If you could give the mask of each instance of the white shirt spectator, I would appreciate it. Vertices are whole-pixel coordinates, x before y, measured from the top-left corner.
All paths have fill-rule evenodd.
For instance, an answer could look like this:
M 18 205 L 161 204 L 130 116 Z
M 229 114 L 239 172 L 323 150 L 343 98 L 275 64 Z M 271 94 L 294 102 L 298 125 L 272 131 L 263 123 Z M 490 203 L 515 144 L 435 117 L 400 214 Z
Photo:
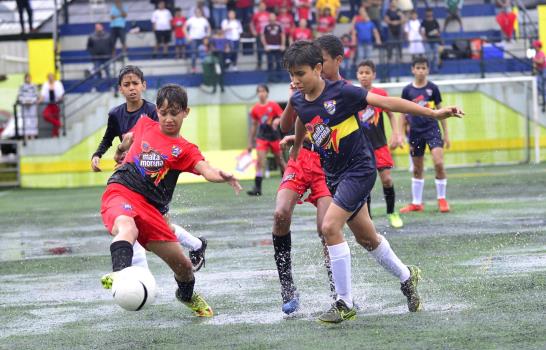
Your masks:
M 61 82 L 56 80 L 53 84 L 53 88 L 52 90 L 54 91 L 55 101 L 50 101 L 50 92 L 49 94 L 50 87 L 50 83 L 47 81 L 44 82 L 41 89 L 41 93 L 40 94 L 43 99 L 44 102 L 48 103 L 57 102 L 61 100 L 64 95 L 64 88 Z
M 237 41 L 240 39 L 240 35 L 243 31 L 242 26 L 239 20 L 235 19 L 234 20 L 224 19 L 221 24 L 222 30 L 224 31 L 226 39 L 230 40 L 231 41 Z
M 157 31 L 170 31 L 171 29 L 171 24 L 172 16 L 171 12 L 167 9 L 158 9 L 153 12 L 151 19 L 152 24 L 154 24 L 154 30 Z
M 210 31 L 210 26 L 208 20 L 204 17 L 190 17 L 186 23 L 187 33 L 189 40 L 200 40 L 204 38 L 209 35 Z
M 420 32 L 421 22 L 417 19 L 411 19 L 406 23 L 404 28 L 407 33 L 407 37 L 409 42 L 409 50 L 410 54 L 414 55 L 423 54 L 426 52 L 425 51 L 423 43 L 423 39 Z

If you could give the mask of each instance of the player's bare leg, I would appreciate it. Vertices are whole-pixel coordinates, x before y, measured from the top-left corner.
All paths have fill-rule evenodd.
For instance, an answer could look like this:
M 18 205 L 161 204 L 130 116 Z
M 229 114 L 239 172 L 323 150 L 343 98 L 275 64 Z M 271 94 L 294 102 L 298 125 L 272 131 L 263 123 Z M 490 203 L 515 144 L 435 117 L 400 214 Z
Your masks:
M 435 183 L 437 192 L 438 207 L 441 213 L 446 213 L 450 211 L 449 205 L 446 199 L 447 177 L 444 166 L 443 147 L 434 147 L 431 151 L 433 161 L 435 169 Z
M 205 253 L 207 246 L 207 242 L 206 238 L 202 237 L 198 238 L 192 235 L 186 230 L 180 226 L 171 222 L 169 214 L 165 214 L 163 217 L 177 238 L 180 244 L 185 247 L 190 251 L 189 255 L 193 265 L 193 270 L 197 271 L 205 265 Z
M 412 203 L 400 209 L 400 213 L 418 212 L 422 212 L 424 209 L 423 199 L 424 179 L 424 156 L 418 156 L 416 157 L 412 157 L 413 167 L 412 190 Z
M 281 174 L 282 177 L 283 175 L 286 167 L 286 163 L 282 155 L 282 153 L 274 153 L 274 156 L 276 164 L 279 166 Z
M 267 152 L 262 150 L 258 150 L 257 153 L 256 174 L 255 179 L 255 183 L 254 187 L 251 191 L 247 191 L 247 194 L 251 196 L 261 196 L 262 192 L 263 171 Z

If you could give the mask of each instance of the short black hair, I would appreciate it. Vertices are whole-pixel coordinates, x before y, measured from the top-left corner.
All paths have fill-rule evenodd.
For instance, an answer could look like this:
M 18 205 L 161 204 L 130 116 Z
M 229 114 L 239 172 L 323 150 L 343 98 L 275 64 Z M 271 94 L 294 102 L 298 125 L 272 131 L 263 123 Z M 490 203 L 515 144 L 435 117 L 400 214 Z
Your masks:
M 181 11 L 180 12 L 182 11 L 181 8 L 182 7 L 175 7 L 175 12 Z
M 188 104 L 188 99 L 186 90 L 182 86 L 175 84 L 166 84 L 159 89 L 157 93 L 156 101 L 156 105 L 158 109 L 162 107 L 165 101 L 167 101 L 167 109 L 171 110 L 173 115 L 177 114 L 181 111 L 186 111 Z
M 145 81 L 143 72 L 142 71 L 139 67 L 132 65 L 125 65 L 120 71 L 118 77 L 118 85 L 120 85 L 120 87 L 124 76 L 129 74 L 133 74 L 137 76 L 143 82 Z
M 256 87 L 256 91 L 257 93 L 259 89 L 262 88 L 268 93 L 269 93 L 269 87 L 265 84 L 260 84 Z
M 375 74 L 376 70 L 376 67 L 373 61 L 369 60 L 363 60 L 365 61 L 361 61 L 357 66 L 357 69 L 361 67 L 369 67 Z
M 307 65 L 314 69 L 318 63 L 323 64 L 323 59 L 321 49 L 317 44 L 311 41 L 301 40 L 293 43 L 286 51 L 284 55 L 283 61 L 284 67 L 288 70 L 294 67 Z
M 416 56 L 412 61 L 412 68 L 416 66 L 418 64 L 424 64 L 428 67 L 430 66 L 427 58 L 423 56 Z
M 337 56 L 344 56 L 344 47 L 342 41 L 338 37 L 331 34 L 327 34 L 316 39 L 315 42 L 321 49 L 326 51 L 334 60 Z

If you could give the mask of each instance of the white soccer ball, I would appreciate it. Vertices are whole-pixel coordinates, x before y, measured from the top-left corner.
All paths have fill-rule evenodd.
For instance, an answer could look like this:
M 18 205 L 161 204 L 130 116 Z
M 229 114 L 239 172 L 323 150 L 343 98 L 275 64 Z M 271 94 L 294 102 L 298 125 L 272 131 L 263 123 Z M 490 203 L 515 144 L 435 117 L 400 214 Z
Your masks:
M 112 294 L 115 301 L 122 308 L 129 311 L 136 311 L 140 310 L 146 306 L 152 304 L 155 299 L 156 291 L 156 284 L 155 279 L 149 270 L 145 268 L 137 266 L 131 266 L 117 272 L 113 280 L 112 289 Z

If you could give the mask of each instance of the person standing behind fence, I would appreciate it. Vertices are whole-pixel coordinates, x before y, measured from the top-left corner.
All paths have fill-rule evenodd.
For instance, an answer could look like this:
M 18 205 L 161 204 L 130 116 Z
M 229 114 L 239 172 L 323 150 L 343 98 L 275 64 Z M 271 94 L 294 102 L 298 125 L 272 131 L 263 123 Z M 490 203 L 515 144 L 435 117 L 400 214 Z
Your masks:
M 16 0 L 17 7 L 19 15 L 20 22 L 21 28 L 21 33 L 24 34 L 25 32 L 24 19 L 23 14 L 26 9 L 26 11 L 28 16 L 29 26 L 29 30 L 30 32 L 34 31 L 33 26 L 33 12 L 32 8 L 30 4 L 30 0 Z
M 538 40 L 534 40 L 532 44 L 535 50 L 535 54 L 533 58 L 533 66 L 535 73 L 537 76 L 538 91 L 541 92 L 543 99 L 543 107 L 546 103 L 545 75 L 546 56 L 542 49 L 542 42 Z
M 397 64 L 401 62 L 402 56 L 402 25 L 404 21 L 404 16 L 398 7 L 398 3 L 397 0 L 391 0 L 389 7 L 385 14 L 384 20 L 388 27 L 387 57 L 390 64 L 393 54 L 393 50 L 397 50 L 397 54 L 395 58 L 395 63 Z
M 37 103 L 39 96 L 37 87 L 31 82 L 31 74 L 25 73 L 24 82 L 20 87 L 17 99 L 18 102 L 21 106 L 21 114 L 25 128 L 23 129 L 25 140 L 34 139 L 38 134 L 38 126 Z
M 419 19 L 415 10 L 411 10 L 409 19 L 404 26 L 404 30 L 406 34 L 406 38 L 409 44 L 409 52 L 412 56 L 412 60 L 417 57 L 425 54 L 425 49 L 423 43 L 423 38 L 420 31 L 421 23 Z
M 239 48 L 240 36 L 243 31 L 242 23 L 236 18 L 236 13 L 233 9 L 228 12 L 227 18 L 222 21 L 221 28 L 224 32 L 226 39 L 230 40 L 231 46 L 231 58 L 232 70 L 237 71 L 237 66 L 238 54 Z
M 186 32 L 188 42 L 190 46 L 191 56 L 192 73 L 196 73 L 196 62 L 198 54 L 198 49 L 200 45 L 202 45 L 205 38 L 210 36 L 210 25 L 208 20 L 204 17 L 201 9 L 198 6 L 194 11 L 194 15 L 187 20 L 184 27 L 184 31 Z
M 263 55 L 264 49 L 263 42 L 261 38 L 264 28 L 269 22 L 269 13 L 266 9 L 266 5 L 264 2 L 260 2 L 258 9 L 258 12 L 254 13 L 250 25 L 250 30 L 252 34 L 256 39 L 257 65 L 257 69 L 261 71 L 262 65 Z
M 111 58 L 112 47 L 114 43 L 109 33 L 105 32 L 102 23 L 95 23 L 95 30 L 89 37 L 87 43 L 87 51 L 90 53 L 94 68 L 93 74 L 100 78 L 101 78 L 101 71 L 104 69 L 107 79 L 111 79 L 110 68 L 108 65 L 104 66 Z
M 168 47 L 171 40 L 171 25 L 172 15 L 170 11 L 165 7 L 165 2 L 161 0 L 158 4 L 158 8 L 153 12 L 151 20 L 156 40 L 156 44 L 154 48 L 153 54 L 153 58 L 155 58 L 160 45 L 163 45 L 163 57 L 166 57 L 168 53 Z
M 175 37 L 175 50 L 177 59 L 184 59 L 186 56 L 186 34 L 184 28 L 187 19 L 182 14 L 181 8 L 177 7 L 175 10 L 175 16 L 172 20 L 171 23 Z
M 122 52 L 125 56 L 127 54 L 126 35 L 126 25 L 127 9 L 126 5 L 122 4 L 121 0 L 115 0 L 111 8 L 110 15 L 111 20 L 110 25 L 111 36 L 112 42 L 112 56 L 115 57 L 116 55 L 115 48 L 118 38 L 121 43 L 122 47 Z
M 354 59 L 355 65 L 358 60 L 370 59 L 372 52 L 374 41 L 377 45 L 381 45 L 381 38 L 379 32 L 374 23 L 370 19 L 364 6 L 359 7 L 358 15 L 353 18 L 352 42 L 357 46 L 357 54 Z
M 43 119 L 53 125 L 52 133 L 52 137 L 59 137 L 59 130 L 62 124 L 61 121 L 61 112 L 58 104 L 62 99 L 64 95 L 64 89 L 63 84 L 59 81 L 55 80 L 55 77 L 53 73 L 49 73 L 47 77 L 47 81 L 43 83 L 38 103 L 46 103 L 46 106 L 43 111 Z
M 422 36 L 425 40 L 425 46 L 427 58 L 431 65 L 431 72 L 435 73 L 438 69 L 439 59 L 439 47 L 441 43 L 440 30 L 440 26 L 438 22 L 434 17 L 433 9 L 427 8 L 425 12 L 425 19 L 422 21 L 420 30 Z

